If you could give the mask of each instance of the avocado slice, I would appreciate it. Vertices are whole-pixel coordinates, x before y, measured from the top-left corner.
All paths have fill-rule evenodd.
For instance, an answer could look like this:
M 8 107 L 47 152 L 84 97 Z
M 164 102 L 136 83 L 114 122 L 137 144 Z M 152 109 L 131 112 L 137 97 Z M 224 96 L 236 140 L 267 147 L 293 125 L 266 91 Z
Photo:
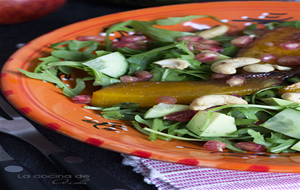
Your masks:
M 144 115 L 144 117 L 145 119 L 154 118 L 162 117 L 172 113 L 175 113 L 181 111 L 190 110 L 190 106 L 188 105 L 175 104 L 171 104 L 159 103 L 148 110 Z
M 300 111 L 299 111 L 292 109 L 285 109 L 266 121 L 265 123 L 261 124 L 261 126 L 262 126 L 269 129 L 297 139 L 300 139 L 300 119 L 299 121 L 300 115 Z
M 276 106 L 284 106 L 293 105 L 297 105 L 297 103 L 291 101 L 278 98 L 262 98 L 264 99 L 260 99 L 264 102 L 269 105 Z M 298 104 L 299 105 L 300 107 L 300 104 Z
M 300 142 L 299 140 L 296 144 L 291 147 L 292 150 L 300 151 Z
M 205 128 L 204 129 L 204 124 L 206 120 L 207 115 L 207 111 L 199 111 L 189 122 L 186 127 L 191 131 L 196 134 L 200 136 L 232 136 L 237 130 L 235 123 L 235 119 L 232 117 L 221 113 L 215 112 L 212 113 L 212 116 L 209 125 Z

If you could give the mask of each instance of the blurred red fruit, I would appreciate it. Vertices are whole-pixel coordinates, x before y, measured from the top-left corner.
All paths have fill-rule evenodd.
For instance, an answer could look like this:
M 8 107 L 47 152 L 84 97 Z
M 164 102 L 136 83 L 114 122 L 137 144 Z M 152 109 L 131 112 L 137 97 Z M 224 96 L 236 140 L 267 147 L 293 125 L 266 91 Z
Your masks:
M 59 8 L 66 3 L 67 0 L 0 0 L 0 24 L 12 24 L 24 22 L 40 18 L 49 14 L 53 12 Z

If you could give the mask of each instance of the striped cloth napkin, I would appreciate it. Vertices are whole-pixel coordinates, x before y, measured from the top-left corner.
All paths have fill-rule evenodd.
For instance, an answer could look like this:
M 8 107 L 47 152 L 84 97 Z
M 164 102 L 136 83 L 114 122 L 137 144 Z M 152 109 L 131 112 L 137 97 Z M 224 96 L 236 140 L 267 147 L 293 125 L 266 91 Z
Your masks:
M 204 168 L 193 166 L 182 165 L 147 159 L 129 155 L 121 154 L 124 157 L 123 162 L 124 165 L 132 166 L 134 171 L 144 176 L 144 180 L 146 183 L 155 185 L 160 190 L 300 190 L 300 173 L 270 173 L 258 172 L 238 171 L 226 170 L 211 168 Z

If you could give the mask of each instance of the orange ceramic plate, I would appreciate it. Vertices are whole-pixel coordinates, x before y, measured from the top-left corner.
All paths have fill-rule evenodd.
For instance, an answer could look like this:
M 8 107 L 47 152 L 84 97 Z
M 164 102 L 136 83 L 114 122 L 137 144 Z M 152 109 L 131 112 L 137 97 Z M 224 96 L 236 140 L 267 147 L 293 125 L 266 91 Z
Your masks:
M 175 140 L 169 142 L 160 140 L 153 142 L 149 141 L 146 136 L 136 131 L 129 122 L 106 120 L 93 111 L 82 108 L 83 105 L 75 104 L 61 93 L 61 91 L 52 84 L 26 77 L 17 71 L 17 68 L 32 71 L 37 64 L 39 58 L 49 54 L 49 44 L 62 41 L 75 39 L 79 36 L 88 35 L 98 35 L 104 28 L 116 23 L 132 19 L 141 20 L 151 20 L 178 16 L 197 15 L 211 15 L 216 16 L 225 22 L 238 26 L 237 30 L 251 24 L 263 24 L 268 22 L 277 21 L 300 20 L 300 3 L 294 2 L 256 2 L 232 2 L 198 3 L 158 7 L 113 14 L 76 23 L 46 34 L 32 41 L 11 56 L 3 68 L 1 75 L 1 88 L 5 96 L 17 109 L 30 118 L 48 128 L 80 141 L 96 146 L 118 152 L 153 159 L 176 163 L 207 167 L 236 170 L 270 172 L 291 172 L 300 173 L 300 153 L 271 154 L 267 153 L 240 153 L 229 151 L 220 152 L 203 149 L 200 142 L 190 142 Z M 212 26 L 219 23 L 203 17 L 172 28 L 178 30 L 191 30 L 195 27 Z

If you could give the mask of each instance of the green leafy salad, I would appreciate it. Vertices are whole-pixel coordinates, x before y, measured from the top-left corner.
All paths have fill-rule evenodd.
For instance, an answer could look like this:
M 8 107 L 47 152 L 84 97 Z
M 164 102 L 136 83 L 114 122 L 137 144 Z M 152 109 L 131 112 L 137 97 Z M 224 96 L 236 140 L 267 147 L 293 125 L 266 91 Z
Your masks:
M 216 17 L 205 15 L 193 15 L 184 17 L 174 17 L 152 21 L 143 21 L 131 20 L 113 25 L 105 31 L 106 36 L 103 42 L 89 40 L 85 41 L 73 40 L 51 44 L 51 55 L 40 59 L 41 63 L 31 72 L 19 69 L 23 73 L 29 77 L 53 83 L 62 90 L 65 95 L 70 98 L 78 97 L 85 88 L 87 81 L 92 81 L 93 85 L 103 88 L 111 86 L 117 83 L 128 82 L 123 78 L 136 79 L 135 72 L 144 70 L 152 76 L 146 81 L 208 81 L 215 74 L 210 66 L 217 61 L 234 58 L 242 47 L 232 44 L 232 40 L 240 36 L 247 36 L 253 38 L 259 37 L 256 24 L 248 26 L 238 34 L 214 36 L 205 40 L 206 44 L 202 45 L 193 40 L 209 29 L 199 30 L 188 32 L 173 31 L 160 28 L 156 26 L 174 25 L 195 19 L 207 17 L 219 22 L 226 27 L 230 24 L 223 23 Z M 279 86 L 272 86 L 259 90 L 253 94 L 240 97 L 248 104 L 220 104 L 204 110 L 191 110 L 189 105 L 159 102 L 151 108 L 140 107 L 138 103 L 132 102 L 123 102 L 107 107 L 83 106 L 88 109 L 99 110 L 104 118 L 115 120 L 130 120 L 135 128 L 140 132 L 148 135 L 151 142 L 160 139 L 168 141 L 173 139 L 189 141 L 201 141 L 206 142 L 204 147 L 209 149 L 222 151 L 225 147 L 231 150 L 240 152 L 253 151 L 277 153 L 284 152 L 300 152 L 300 104 L 289 100 L 282 99 L 277 90 L 300 81 L 300 77 L 296 76 L 287 77 Z M 69 75 L 74 69 L 84 71 L 87 76 L 76 79 L 76 87 L 71 88 L 59 77 L 61 73 Z M 137 42 L 117 40 L 110 40 L 110 34 L 118 32 L 126 36 L 131 33 L 135 36 L 146 36 L 147 38 Z M 279 26 L 288 26 L 300 28 L 300 20 L 280 23 L 273 22 L 266 25 L 264 30 L 271 30 Z M 185 61 L 189 65 L 182 69 L 175 68 L 167 65 L 157 64 L 162 60 Z M 183 37 L 191 37 L 183 40 L 177 41 Z M 208 53 L 214 55 L 211 60 Z

